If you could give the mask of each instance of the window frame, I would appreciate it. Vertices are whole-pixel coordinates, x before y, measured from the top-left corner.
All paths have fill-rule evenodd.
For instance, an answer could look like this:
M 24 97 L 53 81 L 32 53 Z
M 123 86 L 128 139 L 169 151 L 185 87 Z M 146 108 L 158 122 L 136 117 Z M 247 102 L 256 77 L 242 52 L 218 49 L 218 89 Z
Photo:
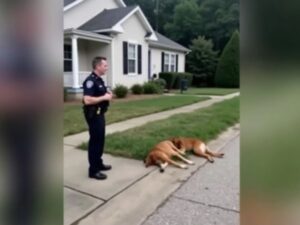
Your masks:
M 138 75 L 138 43 L 135 41 L 128 41 L 127 46 L 128 44 L 127 49 L 127 61 L 128 75 L 130 76 L 134 76 Z M 130 58 L 129 55 L 129 50 L 130 46 L 134 46 L 135 50 L 134 52 L 135 58 Z M 134 72 L 130 72 L 129 61 L 129 60 L 133 60 L 135 61 L 135 65 L 134 67 L 135 71 Z
M 64 72 L 73 72 L 72 63 L 73 62 L 72 55 L 72 45 L 69 43 L 64 43 Z M 70 47 L 70 51 L 67 52 L 70 53 L 70 58 L 66 58 L 65 56 L 66 52 L 65 47 L 66 46 Z M 71 66 L 70 70 L 65 70 L 65 63 L 66 61 L 71 62 Z
M 164 72 L 176 72 L 176 54 L 171 52 L 164 52 Z M 174 66 L 174 70 L 173 71 L 171 70 L 172 66 Z M 166 56 L 168 56 L 168 61 L 166 60 Z M 174 60 L 173 64 L 172 62 L 172 57 Z M 167 71 L 166 69 L 167 67 Z

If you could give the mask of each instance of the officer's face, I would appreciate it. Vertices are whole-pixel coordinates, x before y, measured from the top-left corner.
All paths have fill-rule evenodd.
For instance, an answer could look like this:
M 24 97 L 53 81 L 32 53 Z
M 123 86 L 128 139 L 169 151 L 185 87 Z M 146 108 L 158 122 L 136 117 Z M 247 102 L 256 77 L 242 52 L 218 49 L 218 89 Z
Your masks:
M 99 73 L 100 74 L 102 75 L 106 73 L 108 69 L 108 65 L 106 60 L 102 60 L 101 62 L 97 64 L 96 69 Z

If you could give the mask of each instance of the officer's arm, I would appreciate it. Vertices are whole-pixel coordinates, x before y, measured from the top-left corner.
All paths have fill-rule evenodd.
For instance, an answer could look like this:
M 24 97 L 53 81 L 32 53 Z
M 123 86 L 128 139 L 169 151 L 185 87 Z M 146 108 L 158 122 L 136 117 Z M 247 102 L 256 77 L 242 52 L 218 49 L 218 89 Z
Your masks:
M 107 101 L 111 100 L 111 98 L 110 94 L 106 94 L 103 96 L 96 97 L 85 95 L 83 98 L 84 104 L 87 105 L 94 105 L 99 103 L 103 101 Z

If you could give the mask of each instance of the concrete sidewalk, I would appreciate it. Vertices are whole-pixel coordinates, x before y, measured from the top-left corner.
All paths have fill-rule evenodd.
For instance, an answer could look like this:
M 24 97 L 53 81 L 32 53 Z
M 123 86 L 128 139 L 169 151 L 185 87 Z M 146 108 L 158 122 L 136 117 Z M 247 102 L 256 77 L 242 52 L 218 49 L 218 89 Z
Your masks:
M 88 224 L 121 225 L 139 225 L 174 191 L 200 166 L 207 162 L 201 158 L 195 158 L 196 165 L 191 167 L 187 170 L 180 170 L 171 167 L 167 169 L 166 173 L 160 174 L 156 167 L 150 167 L 146 169 L 141 161 L 116 157 L 105 154 L 104 157 L 105 162 L 113 165 L 113 169 L 107 172 L 108 179 L 103 181 L 92 180 L 87 177 L 87 155 L 85 151 L 79 150 L 74 147 L 88 140 L 88 134 L 85 132 L 80 134 L 69 136 L 64 139 L 64 191 L 65 195 L 64 216 L 64 224 Z M 163 119 L 175 114 L 185 112 L 190 112 L 200 108 L 206 107 L 222 100 L 234 97 L 239 94 L 232 94 L 220 98 L 220 97 L 172 110 L 141 117 L 118 123 L 107 126 L 107 133 L 112 133 L 118 131 L 122 131 L 134 127 L 139 126 L 151 121 Z M 209 143 L 210 148 L 218 150 L 234 136 L 237 135 L 239 127 L 237 126 L 220 135 L 218 139 Z

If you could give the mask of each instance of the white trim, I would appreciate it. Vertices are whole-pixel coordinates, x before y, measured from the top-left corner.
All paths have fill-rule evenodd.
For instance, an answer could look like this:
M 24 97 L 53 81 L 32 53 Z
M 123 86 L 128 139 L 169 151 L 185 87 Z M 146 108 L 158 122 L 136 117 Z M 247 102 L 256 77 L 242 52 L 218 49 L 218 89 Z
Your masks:
M 76 0 L 78 1 L 74 1 L 73 3 L 66 5 L 63 9 L 64 13 L 65 12 L 79 4 L 83 2 L 84 1 L 86 0 Z M 116 0 L 117 4 L 122 7 L 126 7 L 126 5 L 123 0 Z
M 109 28 L 107 29 L 93 30 L 93 32 L 97 33 L 108 32 L 117 33 L 118 34 L 119 33 L 123 33 L 124 31 L 124 30 L 121 32 L 119 31 L 121 30 L 114 30 L 113 28 Z
M 84 1 L 85 0 L 79 0 L 75 1 L 70 4 L 66 5 L 63 9 L 64 13 L 65 12 L 70 9 Z
M 188 53 L 192 51 L 189 49 L 183 50 L 185 49 L 181 49 L 174 47 L 173 47 L 166 45 L 158 43 L 149 42 L 149 48 L 151 49 L 153 48 L 161 50 L 164 49 L 169 50 L 176 51 L 180 53 L 188 54 Z
M 126 7 L 126 5 L 123 0 L 117 0 L 117 1 L 121 6 Z
M 142 19 L 142 21 L 141 21 L 144 25 L 145 27 L 146 25 L 147 30 L 148 30 L 153 34 L 147 39 L 157 41 L 157 38 L 154 31 L 146 18 L 141 9 L 138 5 L 136 8 L 135 8 L 128 14 L 115 25 L 121 25 L 121 24 L 135 13 L 137 12 Z
M 111 71 L 111 77 L 110 75 L 111 81 L 111 85 L 110 83 L 111 87 L 110 86 L 111 90 L 114 88 L 114 74 L 113 76 L 114 72 L 114 60 L 115 62 L 114 57 L 115 46 L 115 42 L 116 41 L 112 40 L 111 45 L 111 67 L 110 65 Z
M 112 29 L 113 31 L 121 33 L 124 33 L 124 29 L 123 28 L 120 24 L 117 24 L 113 26 Z
M 85 31 L 73 29 L 68 29 L 64 31 L 65 38 L 69 36 L 71 39 L 72 35 L 75 35 L 80 38 L 83 39 L 89 40 L 96 41 L 104 43 L 111 43 L 112 39 L 113 38 L 104 35 L 98 34 L 96 34 L 92 32 Z
M 78 59 L 79 61 L 78 54 L 78 47 L 77 36 L 72 36 L 72 64 L 73 82 L 72 87 L 75 88 L 80 88 L 79 81 L 79 68 Z
M 136 6 L 134 9 L 123 18 L 111 28 L 105 29 L 95 30 L 92 32 L 111 32 L 120 33 L 124 33 L 124 30 L 121 24 L 135 13 L 138 13 L 139 17 L 140 16 L 142 24 L 145 26 L 147 31 L 151 32 L 151 36 L 144 39 L 154 41 L 156 41 L 158 40 L 156 36 L 154 31 L 143 13 L 139 6 Z

